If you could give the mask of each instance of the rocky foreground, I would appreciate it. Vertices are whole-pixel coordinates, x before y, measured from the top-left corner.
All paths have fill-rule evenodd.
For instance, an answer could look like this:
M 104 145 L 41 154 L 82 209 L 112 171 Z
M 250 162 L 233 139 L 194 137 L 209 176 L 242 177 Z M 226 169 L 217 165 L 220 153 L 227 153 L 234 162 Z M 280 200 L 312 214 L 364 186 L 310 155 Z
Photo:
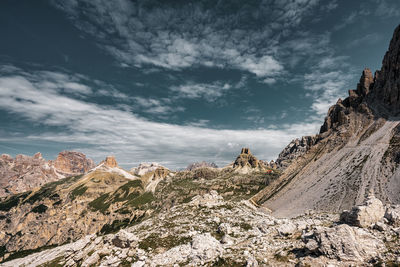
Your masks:
M 345 212 L 347 220 L 341 222 L 339 214 L 320 213 L 320 214 L 309 213 L 292 219 L 280 219 L 272 217 L 266 210 L 254 206 L 247 201 L 227 201 L 215 191 L 193 197 L 190 202 L 181 204 L 132 226 L 107 235 L 89 235 L 75 242 L 3 263 L 0 266 L 176 266 L 359 266 L 394 266 L 400 264 L 400 207 L 384 207 L 380 201 L 373 197 L 363 206 L 359 206 L 350 211 Z

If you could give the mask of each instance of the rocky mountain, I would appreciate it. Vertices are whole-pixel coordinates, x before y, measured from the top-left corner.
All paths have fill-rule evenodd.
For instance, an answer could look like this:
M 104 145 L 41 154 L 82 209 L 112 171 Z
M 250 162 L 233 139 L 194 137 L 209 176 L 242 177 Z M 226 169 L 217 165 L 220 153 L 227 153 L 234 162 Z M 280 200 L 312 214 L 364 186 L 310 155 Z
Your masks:
M 68 151 L 64 151 L 59 153 L 58 157 L 53 161 L 46 161 L 42 156 L 40 152 L 31 157 L 24 155 L 17 155 L 14 160 L 11 156 L 3 154 L 0 158 L 0 197 L 4 197 L 13 194 L 24 192 L 43 185 L 49 182 L 55 181 L 65 177 L 82 174 L 94 167 L 94 163 L 91 159 L 87 159 L 84 153 Z
M 129 171 L 135 174 L 140 176 L 145 174 L 151 172 L 155 171 L 157 168 L 164 168 L 163 166 L 158 163 L 152 162 L 154 163 L 140 163 L 138 167 L 133 168 Z
M 112 233 L 87 235 L 77 241 L 1 263 L 1 266 L 129 266 L 137 267 L 142 266 L 398 266 L 400 259 L 398 253 L 400 229 L 398 225 L 400 221 L 400 206 L 386 207 L 376 198 L 370 197 L 364 205 L 353 207 L 351 214 L 355 220 L 341 221 L 339 214 L 316 214 L 310 213 L 291 219 L 278 219 L 255 207 L 247 200 L 230 200 L 212 190 L 207 193 L 194 196 L 187 201 L 179 204 L 170 209 L 158 212 L 136 224 Z M 353 225 L 358 221 L 366 222 L 361 226 Z M 396 216 L 396 220 L 388 220 Z
M 356 90 L 349 90 L 349 96 L 343 100 L 339 99 L 335 105 L 331 107 L 318 135 L 311 137 L 303 137 L 299 145 L 290 145 L 280 154 L 292 161 L 284 171 L 280 178 L 252 198 L 255 203 L 266 206 L 279 216 L 295 216 L 309 209 L 337 212 L 363 202 L 371 189 L 384 203 L 393 204 L 400 203 L 400 170 L 398 166 L 400 162 L 399 146 L 400 120 L 397 116 L 400 111 L 399 107 L 400 61 L 400 25 L 395 31 L 387 53 L 384 58 L 381 70 L 377 71 L 374 77 L 368 68 L 363 71 Z
M 0 204 L 0 257 L 11 260 L 15 257 L 77 240 L 91 234 L 104 235 L 132 225 L 149 218 L 187 202 L 197 196 L 214 190 L 228 200 L 237 201 L 251 197 L 277 177 L 277 173 L 258 172 L 256 168 L 251 174 L 243 174 L 236 172 L 233 167 L 221 169 L 209 168 L 198 168 L 193 171 L 172 172 L 164 167 L 158 166 L 152 171 L 148 171 L 141 175 L 128 172 L 119 167 L 114 157 L 108 157 L 103 162 L 83 175 L 66 178 L 46 184 L 40 188 L 7 197 Z
M 65 178 L 26 192 L 9 196 L 0 202 L 0 266 L 276 266 L 400 266 L 400 171 L 399 167 L 400 122 L 397 118 L 399 101 L 400 25 L 396 30 L 381 70 L 373 76 L 370 70 L 364 69 L 356 90 L 350 90 L 348 97 L 331 107 L 318 135 L 294 140 L 282 152 L 276 162 L 266 163 L 257 159 L 248 148 L 244 148 L 233 163 L 223 168 L 212 168 L 206 166 L 175 172 L 157 164 L 143 164 L 129 172 L 119 167 L 115 157 L 109 157 L 83 175 Z M 270 168 L 274 164 L 284 172 Z
M 187 166 L 186 170 L 189 171 L 194 171 L 195 169 L 208 167 L 209 168 L 218 168 L 218 166 L 214 163 L 213 162 L 211 163 L 203 161 L 201 162 L 196 162 L 191 164 Z
M 263 162 L 259 160 L 251 153 L 249 148 L 242 148 L 241 152 L 237 157 L 234 162 L 232 166 L 235 171 L 242 173 L 247 173 L 255 171 L 266 171 L 266 167 Z

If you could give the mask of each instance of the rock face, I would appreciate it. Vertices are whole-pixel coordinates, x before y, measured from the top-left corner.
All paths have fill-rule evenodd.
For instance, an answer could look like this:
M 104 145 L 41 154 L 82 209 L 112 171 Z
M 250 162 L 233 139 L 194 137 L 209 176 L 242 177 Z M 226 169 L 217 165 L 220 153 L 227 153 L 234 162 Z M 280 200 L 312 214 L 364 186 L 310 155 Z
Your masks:
M 399 89 L 400 25 L 395 31 L 389 49 L 384 58 L 381 70 L 376 72 L 374 78 L 370 69 L 364 69 L 356 90 L 349 90 L 349 96 L 343 100 L 339 99 L 329 110 L 319 134 L 315 138 L 303 141 L 304 145 L 292 152 L 287 148 L 282 152 L 283 158 L 291 159 L 280 177 L 251 199 L 271 209 L 276 216 L 295 216 L 310 209 L 339 212 L 345 209 L 350 209 L 355 205 L 360 205 L 367 199 L 369 191 L 373 190 L 378 198 L 385 204 L 400 204 L 400 155 L 399 151 L 400 143 L 400 120 L 396 117 L 400 110 Z
M 251 153 L 249 148 L 242 148 L 240 155 L 237 157 L 233 164 L 233 168 L 238 171 L 241 172 L 248 172 L 254 170 L 260 170 L 265 168 L 264 164 L 260 161 L 253 155 Z
M 326 227 L 319 227 L 313 232 L 312 236 L 306 238 L 306 247 L 312 251 L 317 251 L 328 258 L 335 259 L 342 261 L 347 261 L 366 262 L 378 256 L 381 252 L 385 250 L 385 246 L 383 242 L 364 230 L 359 228 L 354 228 L 344 224 L 330 228 Z
M 293 160 L 303 155 L 304 154 L 315 144 L 317 140 L 316 136 L 305 136 L 300 139 L 295 139 L 290 142 L 283 150 L 279 155 L 278 158 L 275 163 L 276 163 L 277 168 L 284 170 L 286 167 L 290 165 Z
M 15 159 L 8 155 L 2 155 L 0 158 L 0 197 L 4 197 L 13 194 L 24 192 L 43 185 L 49 182 L 55 181 L 65 177 L 82 174 L 94 167 L 93 160 L 87 159 L 83 153 L 64 151 L 60 153 L 55 161 L 46 161 L 42 156 L 40 152 L 31 157 L 24 155 L 17 155 Z
M 400 205 L 392 205 L 388 207 L 387 208 L 384 217 L 387 219 L 390 224 L 396 227 L 400 227 Z
M 95 167 L 93 160 L 85 158 L 87 156 L 80 152 L 67 151 L 63 151 L 58 154 L 58 156 L 54 162 L 54 166 L 59 172 L 67 174 L 75 175 L 85 173 L 89 171 L 91 169 Z
M 373 195 L 369 196 L 364 205 L 355 206 L 349 211 L 344 211 L 341 215 L 341 221 L 346 223 L 352 225 L 360 227 L 369 227 L 382 220 L 385 214 L 385 210 L 382 202 Z
M 218 168 L 218 166 L 214 163 L 210 163 L 203 161 L 201 162 L 196 162 L 191 164 L 187 166 L 186 170 L 191 171 L 192 171 L 199 168 Z
M 105 160 L 101 163 L 104 163 L 104 165 L 111 168 L 118 167 L 117 160 L 116 162 L 115 156 L 107 156 Z
M 164 168 L 163 166 L 158 163 L 152 162 L 154 163 L 140 163 L 138 167 L 132 168 L 130 171 L 135 174 L 141 176 L 147 173 L 155 171 L 158 168 Z
M 135 224 L 108 234 L 97 234 L 87 235 L 76 241 L 3 263 L 2 266 L 134 266 L 142 266 L 373 266 L 381 263 L 389 266 L 397 264 L 399 241 L 396 228 L 388 225 L 384 231 L 368 228 L 353 227 L 345 224 L 336 225 L 337 215 L 331 214 L 310 214 L 291 219 L 278 219 L 261 211 L 245 200 L 227 200 L 218 193 L 212 192 L 194 196 L 190 202 L 178 203 L 171 209 L 154 213 Z
M 392 115 L 398 115 L 400 111 L 400 25 L 395 30 L 393 37 L 390 43 L 389 49 L 386 53 L 384 57 L 381 70 L 377 71 L 375 75 L 373 89 L 372 88 L 373 93 L 372 100 L 378 104 L 378 109 L 381 111 L 387 112 Z

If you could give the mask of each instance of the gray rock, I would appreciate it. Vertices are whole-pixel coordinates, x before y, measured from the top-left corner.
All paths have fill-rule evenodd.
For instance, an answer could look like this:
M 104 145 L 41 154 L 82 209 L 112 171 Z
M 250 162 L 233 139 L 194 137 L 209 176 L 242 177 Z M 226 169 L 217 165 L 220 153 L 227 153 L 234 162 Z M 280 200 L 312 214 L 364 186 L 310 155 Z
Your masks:
M 373 195 L 370 195 L 366 201 L 364 205 L 354 206 L 351 211 L 345 211 L 341 214 L 340 219 L 341 221 L 350 225 L 361 227 L 369 227 L 382 220 L 385 214 L 385 210 L 382 202 Z
M 317 227 L 311 239 L 307 240 L 306 247 L 319 252 L 326 257 L 343 261 L 366 261 L 379 255 L 379 253 L 385 250 L 385 246 L 383 242 L 372 235 L 363 229 L 342 224 L 331 228 L 323 227 Z M 318 247 L 315 248 L 317 243 Z
M 400 205 L 393 205 L 388 207 L 387 208 L 384 217 L 388 220 L 389 224 L 390 224 L 396 227 L 400 226 Z

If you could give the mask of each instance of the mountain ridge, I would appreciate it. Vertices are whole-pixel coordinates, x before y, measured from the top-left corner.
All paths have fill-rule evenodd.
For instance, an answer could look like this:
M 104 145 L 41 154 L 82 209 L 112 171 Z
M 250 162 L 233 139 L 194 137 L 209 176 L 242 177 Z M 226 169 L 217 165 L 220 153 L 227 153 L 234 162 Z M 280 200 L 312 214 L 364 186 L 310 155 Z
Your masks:
M 271 209 L 276 216 L 295 216 L 309 209 L 337 212 L 342 209 L 347 209 L 354 205 L 362 203 L 366 199 L 368 190 L 374 190 L 378 197 L 386 203 L 400 204 L 399 194 L 400 176 L 398 172 L 398 137 L 400 120 L 397 116 L 400 111 L 400 71 L 400 24 L 395 30 L 391 41 L 382 63 L 382 67 L 372 78 L 372 72 L 368 69 L 364 69 L 356 90 L 349 90 L 349 96 L 343 100 L 339 99 L 336 104 L 330 107 L 319 134 L 315 138 L 315 142 L 303 153 L 293 157 L 294 159 L 284 171 L 280 178 L 275 181 L 252 198 L 253 202 Z

